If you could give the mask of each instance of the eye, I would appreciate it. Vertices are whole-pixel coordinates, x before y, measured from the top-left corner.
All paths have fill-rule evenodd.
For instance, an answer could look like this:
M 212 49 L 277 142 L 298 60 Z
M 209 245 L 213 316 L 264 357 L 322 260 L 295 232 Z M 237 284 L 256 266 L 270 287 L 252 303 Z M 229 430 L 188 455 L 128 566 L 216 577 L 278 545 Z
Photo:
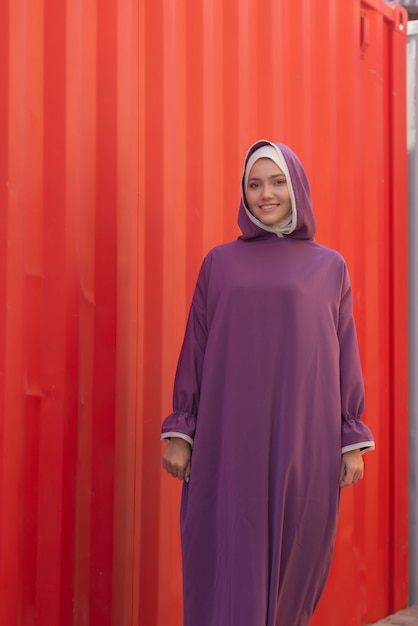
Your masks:
M 286 184 L 286 180 L 284 179 L 277 179 L 275 182 L 275 184 L 279 186 L 282 185 Z
M 259 183 L 253 182 L 252 182 L 248 185 L 249 189 L 255 189 L 259 187 Z

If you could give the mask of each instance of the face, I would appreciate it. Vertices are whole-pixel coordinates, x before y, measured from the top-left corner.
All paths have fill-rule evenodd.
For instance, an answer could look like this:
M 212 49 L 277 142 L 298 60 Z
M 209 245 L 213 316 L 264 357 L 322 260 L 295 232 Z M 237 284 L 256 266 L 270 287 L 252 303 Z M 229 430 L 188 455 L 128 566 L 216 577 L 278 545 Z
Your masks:
M 260 158 L 254 164 L 250 171 L 248 181 L 246 193 L 247 204 L 249 209 L 253 215 L 266 225 L 273 226 L 279 224 L 288 214 L 291 210 L 291 203 L 290 196 L 285 176 L 282 170 L 269 158 Z

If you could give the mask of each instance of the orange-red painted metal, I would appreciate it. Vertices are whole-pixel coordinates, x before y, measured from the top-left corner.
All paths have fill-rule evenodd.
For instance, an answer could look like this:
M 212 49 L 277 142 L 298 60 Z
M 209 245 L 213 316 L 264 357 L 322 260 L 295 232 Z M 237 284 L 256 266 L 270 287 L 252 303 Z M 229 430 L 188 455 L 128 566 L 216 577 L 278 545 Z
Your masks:
M 319 241 L 342 251 L 349 265 L 367 394 L 367 419 L 377 438 L 377 451 L 367 456 L 366 481 L 342 493 L 341 520 L 330 580 L 312 623 L 346 626 L 369 623 L 406 605 L 407 599 L 407 350 L 405 76 L 406 13 L 398 6 L 375 0 L 345 2 L 306 0 L 195 0 L 86 0 L 81 2 L 46 0 L 4 0 L 0 5 L 0 308 L 0 624 L 7 626 L 181 626 L 181 570 L 178 522 L 179 486 L 161 472 L 159 430 L 162 418 L 170 409 L 172 380 L 193 286 L 202 257 L 211 246 L 235 237 L 241 164 L 248 144 L 262 136 L 289 143 L 299 153 L 311 177 Z

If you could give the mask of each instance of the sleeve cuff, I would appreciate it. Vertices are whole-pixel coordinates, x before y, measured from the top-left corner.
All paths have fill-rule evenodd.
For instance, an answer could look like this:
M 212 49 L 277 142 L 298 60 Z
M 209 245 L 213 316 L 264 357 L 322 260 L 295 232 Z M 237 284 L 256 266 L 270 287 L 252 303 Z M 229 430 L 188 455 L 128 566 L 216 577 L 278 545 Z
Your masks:
M 166 432 L 162 434 L 161 439 L 161 440 L 175 438 L 180 438 L 186 441 L 190 444 L 191 447 L 193 447 L 193 439 L 183 433 L 175 432 Z
M 348 445 L 343 447 L 341 452 L 342 454 L 353 450 L 360 449 L 361 453 L 363 454 L 368 451 L 371 451 L 375 449 L 375 442 L 373 441 L 367 441 L 363 442 L 359 442 L 354 444 Z

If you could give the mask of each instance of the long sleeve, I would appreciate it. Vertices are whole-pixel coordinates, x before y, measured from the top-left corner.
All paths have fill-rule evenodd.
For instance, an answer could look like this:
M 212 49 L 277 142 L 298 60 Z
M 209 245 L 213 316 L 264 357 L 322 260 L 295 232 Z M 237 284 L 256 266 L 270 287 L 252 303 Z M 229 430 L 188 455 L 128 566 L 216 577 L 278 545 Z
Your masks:
M 204 266 L 202 266 L 197 283 L 188 317 L 185 334 L 176 372 L 173 395 L 173 411 L 162 423 L 162 438 L 164 439 L 176 436 L 181 437 L 186 440 L 192 445 L 194 439 L 199 402 L 202 371 L 207 339 L 206 302 L 206 292 Z
M 373 436 L 370 430 L 361 420 L 365 403 L 364 394 L 364 386 L 361 368 L 355 324 L 352 313 L 352 301 L 350 281 L 345 268 L 344 282 L 340 308 L 338 334 L 340 349 L 340 376 L 342 423 L 342 452 L 357 449 L 364 451 L 375 447 Z

